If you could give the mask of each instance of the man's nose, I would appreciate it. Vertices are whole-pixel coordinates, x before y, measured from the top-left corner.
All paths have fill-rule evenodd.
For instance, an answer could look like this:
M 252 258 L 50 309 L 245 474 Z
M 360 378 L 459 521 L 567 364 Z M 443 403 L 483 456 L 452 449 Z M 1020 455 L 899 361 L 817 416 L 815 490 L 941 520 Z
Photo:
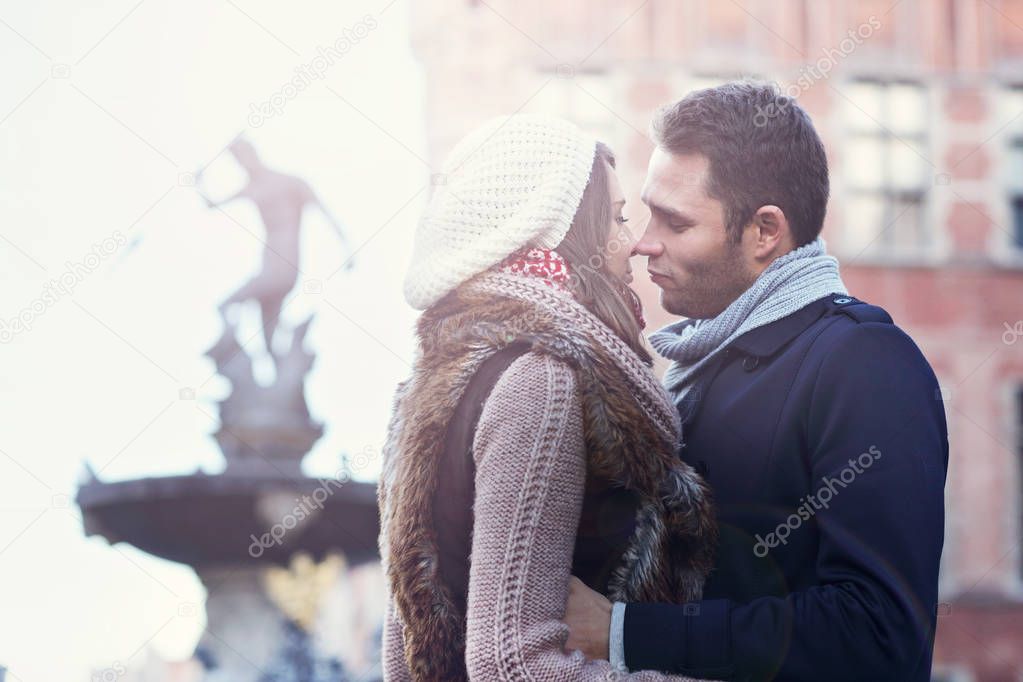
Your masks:
M 648 239 L 645 234 L 635 244 L 632 250 L 631 256 L 638 256 L 659 257 L 663 252 L 663 244 L 656 240 Z

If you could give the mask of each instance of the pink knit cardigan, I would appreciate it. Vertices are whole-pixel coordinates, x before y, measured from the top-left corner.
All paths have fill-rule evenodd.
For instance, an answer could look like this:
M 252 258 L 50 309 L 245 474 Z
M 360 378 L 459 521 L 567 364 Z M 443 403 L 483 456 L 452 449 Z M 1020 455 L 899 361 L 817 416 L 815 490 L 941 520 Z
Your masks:
M 563 624 L 577 527 L 582 507 L 587 468 L 582 411 L 575 373 L 566 363 L 545 354 L 530 352 L 516 360 L 503 374 L 485 403 L 475 436 L 473 452 L 476 466 L 476 494 L 467 613 L 466 662 L 470 680 L 688 680 L 647 671 L 625 675 L 615 672 L 607 661 L 587 660 L 580 651 L 565 652 L 568 628 Z M 581 333 L 593 334 L 612 346 L 638 396 L 664 429 L 677 432 L 676 412 L 655 377 L 633 352 L 582 306 L 538 283 L 524 286 L 515 281 L 515 289 L 545 305 L 568 306 Z M 412 680 L 404 658 L 402 627 L 388 596 L 383 644 L 384 680 Z M 389 470 L 393 472 L 395 453 L 385 453 L 384 487 L 388 485 Z M 510 275 L 489 276 L 489 285 L 500 289 Z

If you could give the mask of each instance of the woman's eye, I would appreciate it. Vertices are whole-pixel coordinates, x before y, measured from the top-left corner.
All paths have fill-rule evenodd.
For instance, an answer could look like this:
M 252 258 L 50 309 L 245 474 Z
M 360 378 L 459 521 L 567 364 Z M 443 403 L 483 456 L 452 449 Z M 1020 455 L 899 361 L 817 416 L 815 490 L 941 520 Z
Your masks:
M 623 225 L 628 222 L 629 218 L 622 216 L 618 216 L 614 219 L 620 224 Z

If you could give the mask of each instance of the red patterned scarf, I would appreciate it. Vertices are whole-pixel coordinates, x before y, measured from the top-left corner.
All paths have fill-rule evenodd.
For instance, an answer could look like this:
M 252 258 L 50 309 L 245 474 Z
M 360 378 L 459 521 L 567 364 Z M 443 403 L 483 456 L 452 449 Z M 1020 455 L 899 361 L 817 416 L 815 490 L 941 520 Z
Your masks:
M 527 247 L 514 253 L 503 261 L 500 265 L 501 272 L 541 278 L 550 287 L 564 291 L 568 291 L 568 282 L 570 274 L 569 263 L 559 254 L 555 250 L 531 247 Z
M 512 254 L 498 266 L 502 272 L 539 278 L 550 287 L 564 291 L 571 291 L 568 286 L 571 270 L 569 263 L 555 250 L 533 247 L 527 247 Z M 631 307 L 641 330 L 646 326 L 639 297 L 626 284 L 615 281 L 619 292 Z

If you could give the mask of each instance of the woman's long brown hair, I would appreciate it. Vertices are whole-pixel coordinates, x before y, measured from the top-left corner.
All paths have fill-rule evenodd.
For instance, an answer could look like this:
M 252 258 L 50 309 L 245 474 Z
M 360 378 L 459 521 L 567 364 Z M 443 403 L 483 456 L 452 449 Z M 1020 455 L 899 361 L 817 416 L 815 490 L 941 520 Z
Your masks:
M 618 248 L 627 248 L 617 232 L 612 242 L 611 227 L 615 218 L 611 201 L 608 168 L 615 168 L 616 164 L 612 151 L 604 144 L 598 141 L 589 180 L 568 233 L 556 249 L 568 262 L 571 269 L 570 286 L 576 298 L 626 342 L 648 365 L 653 362 L 641 339 L 641 329 L 634 312 L 640 301 L 635 293 L 622 281 L 607 270 L 607 252 L 614 242 Z

